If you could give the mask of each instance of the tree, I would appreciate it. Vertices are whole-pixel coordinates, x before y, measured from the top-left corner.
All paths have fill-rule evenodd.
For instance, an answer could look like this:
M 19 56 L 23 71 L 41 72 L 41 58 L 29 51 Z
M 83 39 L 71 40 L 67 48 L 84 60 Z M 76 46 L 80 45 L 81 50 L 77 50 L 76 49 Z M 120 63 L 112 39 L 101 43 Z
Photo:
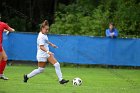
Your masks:
M 140 16 L 139 18 L 140 12 L 140 4 L 138 1 L 130 0 L 101 0 L 99 1 L 97 6 L 93 6 L 93 0 L 77 0 L 73 3 L 68 5 L 60 4 L 59 4 L 57 12 L 55 14 L 55 22 L 51 27 L 51 33 L 63 34 L 82 35 L 102 36 L 105 36 L 105 29 L 109 27 L 108 26 L 109 22 L 113 22 L 115 23 L 117 28 L 119 31 L 120 37 L 140 37 Z

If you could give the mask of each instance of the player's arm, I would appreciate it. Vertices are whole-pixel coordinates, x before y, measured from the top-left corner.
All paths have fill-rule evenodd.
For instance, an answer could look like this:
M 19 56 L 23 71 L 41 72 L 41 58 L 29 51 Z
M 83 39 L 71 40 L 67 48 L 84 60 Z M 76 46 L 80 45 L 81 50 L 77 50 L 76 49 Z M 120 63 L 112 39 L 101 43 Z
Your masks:
M 49 41 L 46 42 L 51 46 L 55 48 L 59 48 L 57 46 Z
M 7 36 L 9 33 L 10 32 L 14 32 L 16 30 L 12 28 L 6 24 L 4 24 L 5 28 L 4 30 L 6 33 Z
M 9 33 L 10 32 L 14 32 L 16 30 L 12 28 L 10 26 L 8 29 L 4 29 L 4 30 L 6 33 L 7 36 Z
M 40 45 L 40 49 L 43 51 L 44 51 L 49 54 L 52 55 L 53 53 L 48 50 L 43 46 L 45 45 Z
M 10 32 L 14 32 L 16 30 L 10 27 L 9 27 L 5 30 L 8 30 Z
M 106 37 L 110 37 L 110 34 L 108 28 L 106 31 Z
M 115 37 L 119 36 L 118 35 L 118 31 L 119 30 L 115 29 L 114 34 Z
M 118 33 L 116 29 L 115 30 L 112 34 L 111 32 L 111 38 L 116 38 L 118 35 Z
M 7 24 L 3 22 L 3 26 L 5 30 L 3 31 L 7 31 L 12 32 L 16 30 L 12 28 Z

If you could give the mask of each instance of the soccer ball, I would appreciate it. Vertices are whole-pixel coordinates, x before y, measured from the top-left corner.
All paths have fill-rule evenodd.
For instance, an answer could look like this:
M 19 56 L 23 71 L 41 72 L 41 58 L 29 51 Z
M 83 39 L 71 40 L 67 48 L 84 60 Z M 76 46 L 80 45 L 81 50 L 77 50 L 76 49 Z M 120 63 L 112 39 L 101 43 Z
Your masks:
M 74 78 L 72 82 L 74 86 L 80 86 L 82 84 L 82 80 L 81 79 L 77 77 L 78 78 Z

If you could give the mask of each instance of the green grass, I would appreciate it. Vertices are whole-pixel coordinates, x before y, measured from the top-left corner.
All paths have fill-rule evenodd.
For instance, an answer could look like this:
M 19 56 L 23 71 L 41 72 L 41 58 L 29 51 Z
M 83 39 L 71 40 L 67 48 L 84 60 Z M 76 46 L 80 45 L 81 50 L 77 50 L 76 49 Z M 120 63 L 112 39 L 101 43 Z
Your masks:
M 52 66 L 46 67 L 45 72 L 34 77 L 30 79 L 29 79 L 28 83 L 23 83 L 23 74 L 28 73 L 34 69 L 35 68 L 37 67 L 33 66 L 7 66 L 5 73 L 10 79 L 9 81 L 0 80 L 0 93 L 140 93 L 140 70 L 121 69 L 117 69 L 97 68 L 91 68 L 77 67 L 79 68 L 73 67 L 61 67 L 63 74 L 64 78 L 71 80 L 76 77 L 80 77 L 83 81 L 83 83 L 82 85 L 77 87 L 72 85 L 72 82 L 67 83 L 69 84 L 61 85 L 58 83 L 54 68 Z

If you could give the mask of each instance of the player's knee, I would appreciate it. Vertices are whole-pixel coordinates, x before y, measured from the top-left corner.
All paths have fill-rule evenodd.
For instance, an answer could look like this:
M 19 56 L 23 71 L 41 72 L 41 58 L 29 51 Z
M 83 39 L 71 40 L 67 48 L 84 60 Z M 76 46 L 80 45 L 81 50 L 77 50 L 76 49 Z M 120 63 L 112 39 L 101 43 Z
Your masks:
M 53 65 L 56 67 L 60 67 L 60 64 L 58 62 Z
M 38 69 L 41 74 L 43 72 L 45 68 L 39 67 Z

